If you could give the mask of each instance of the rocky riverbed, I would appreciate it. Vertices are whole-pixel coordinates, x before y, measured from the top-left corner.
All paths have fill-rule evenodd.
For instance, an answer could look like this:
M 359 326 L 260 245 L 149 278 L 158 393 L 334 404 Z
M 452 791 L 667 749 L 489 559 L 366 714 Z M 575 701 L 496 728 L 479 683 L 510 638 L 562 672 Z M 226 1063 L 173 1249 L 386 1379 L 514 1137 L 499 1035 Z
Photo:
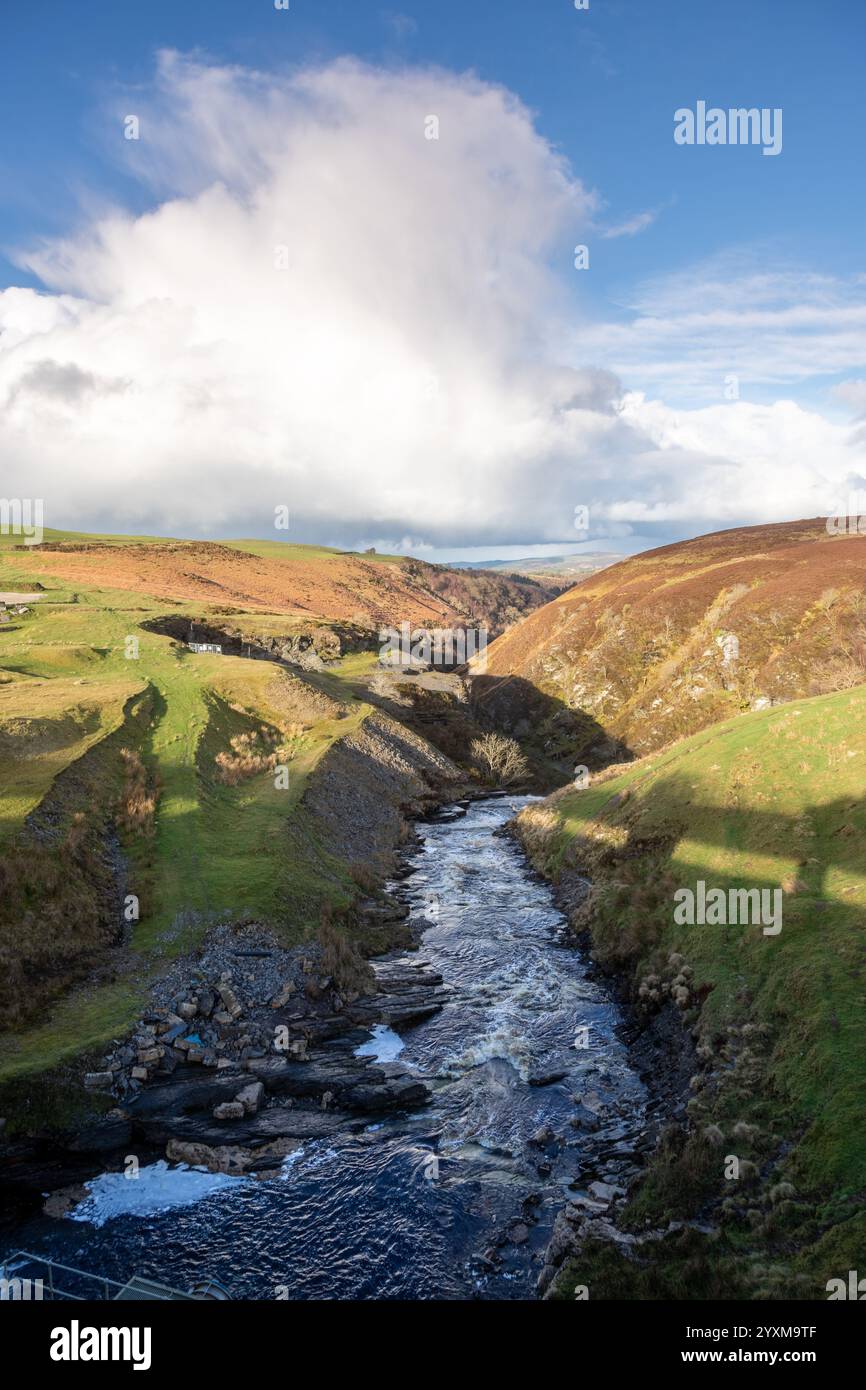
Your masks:
M 110 1110 L 71 1141 L 64 1177 L 31 1167 L 30 1178 L 53 1190 L 46 1212 L 77 1218 L 60 1224 L 44 1216 L 18 1230 L 16 1241 L 124 1275 L 133 1266 L 174 1285 L 205 1269 L 240 1297 L 270 1297 L 278 1286 L 294 1297 L 529 1298 L 555 1290 L 558 1267 L 590 1228 L 614 1240 L 612 1214 L 656 1140 L 658 1108 L 631 1063 L 619 1010 L 580 954 L 567 944 L 565 918 L 512 839 L 499 833 L 520 803 L 496 797 L 443 809 L 421 823 L 389 890 L 362 905 L 401 945 L 367 966 L 329 958 L 327 944 L 285 949 L 258 923 L 218 928 L 197 955 L 174 963 L 132 1036 L 111 1050 L 88 1080 Z M 195 1171 L 215 1184 L 189 1205 Z

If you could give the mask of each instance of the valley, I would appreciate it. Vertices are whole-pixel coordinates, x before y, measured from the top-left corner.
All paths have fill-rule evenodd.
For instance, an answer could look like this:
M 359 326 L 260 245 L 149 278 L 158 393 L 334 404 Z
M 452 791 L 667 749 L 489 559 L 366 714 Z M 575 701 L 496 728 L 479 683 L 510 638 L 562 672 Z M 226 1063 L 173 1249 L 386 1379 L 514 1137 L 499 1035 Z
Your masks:
M 47 534 L 43 546 L 0 545 L 0 590 L 27 598 L 0 628 L 0 1162 L 7 1173 L 7 1230 L 62 1250 L 69 1216 L 98 1209 L 103 1190 L 118 1222 L 92 1243 L 93 1257 L 117 1269 L 142 1258 L 141 1233 L 182 1238 L 201 1261 L 232 1245 L 242 1217 L 232 1194 L 203 1188 L 204 1245 L 189 1237 L 183 1167 L 258 1185 L 268 1222 L 271 1184 L 292 1182 L 293 1221 L 328 1181 L 335 1194 L 328 1237 L 346 1249 L 374 1224 L 384 1190 L 407 1214 L 407 1249 L 327 1291 L 310 1272 L 319 1248 L 310 1229 L 286 1277 L 297 1296 L 573 1298 L 587 1285 L 598 1298 L 813 1298 L 863 1251 L 866 1179 L 862 847 L 866 541 L 806 521 L 727 532 L 636 556 L 592 575 L 550 601 L 532 582 L 271 542 L 186 542 Z M 395 672 L 379 662 L 381 631 L 405 627 L 494 633 L 484 666 Z M 165 1215 L 113 1206 L 113 1175 L 132 1151 Z M 710 910 L 710 895 L 775 904 L 746 918 Z M 194 1270 L 151 1257 L 153 1277 L 186 1279 Z M 440 1247 L 431 1232 L 453 1219 L 457 1246 Z M 235 1100 L 260 1082 L 253 1112 Z M 239 1296 L 271 1296 L 252 1281 Z M 501 762 L 481 758 L 500 739 Z

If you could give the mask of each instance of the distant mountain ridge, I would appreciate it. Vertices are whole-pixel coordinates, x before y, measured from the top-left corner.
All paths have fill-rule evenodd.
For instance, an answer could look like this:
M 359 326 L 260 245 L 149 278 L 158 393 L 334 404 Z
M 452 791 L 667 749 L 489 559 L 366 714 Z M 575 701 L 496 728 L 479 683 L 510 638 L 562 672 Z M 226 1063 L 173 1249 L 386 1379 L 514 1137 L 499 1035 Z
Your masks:
M 621 560 L 621 554 L 610 552 L 585 552 L 571 555 L 529 556 L 513 560 L 457 561 L 449 562 L 449 567 L 460 569 L 481 569 L 542 579 L 560 580 L 564 583 L 572 583 Z

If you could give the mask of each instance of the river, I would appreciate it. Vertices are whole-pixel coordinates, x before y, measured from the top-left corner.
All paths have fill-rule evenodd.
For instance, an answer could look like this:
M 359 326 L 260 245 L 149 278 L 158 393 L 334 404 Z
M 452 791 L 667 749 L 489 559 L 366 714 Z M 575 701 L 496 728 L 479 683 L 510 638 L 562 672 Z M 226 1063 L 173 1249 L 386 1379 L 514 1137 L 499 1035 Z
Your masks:
M 14 1244 L 124 1282 L 134 1271 L 182 1289 L 203 1276 L 215 1278 L 237 1299 L 525 1299 L 533 1296 L 556 1210 L 576 1191 L 631 1175 L 646 1123 L 646 1095 L 619 1034 L 620 1015 L 605 986 L 588 978 L 585 959 L 562 939 L 565 924 L 548 885 L 534 874 L 516 842 L 497 832 L 527 799 L 494 797 L 443 811 L 418 827 L 421 841 L 393 892 L 430 923 L 415 958 L 441 973 L 451 993 L 441 1012 L 397 1034 L 380 1027 L 362 1045 L 367 1052 L 399 1060 L 433 1086 L 433 1102 L 421 1111 L 391 1117 L 340 1137 L 311 1143 L 288 1159 L 279 1175 L 260 1180 L 172 1170 L 162 1163 L 143 1168 L 135 1182 L 113 1173 L 96 1180 L 90 1198 L 71 1221 L 32 1220 L 15 1234 Z M 597 1120 L 575 1129 L 575 1096 L 582 1097 Z

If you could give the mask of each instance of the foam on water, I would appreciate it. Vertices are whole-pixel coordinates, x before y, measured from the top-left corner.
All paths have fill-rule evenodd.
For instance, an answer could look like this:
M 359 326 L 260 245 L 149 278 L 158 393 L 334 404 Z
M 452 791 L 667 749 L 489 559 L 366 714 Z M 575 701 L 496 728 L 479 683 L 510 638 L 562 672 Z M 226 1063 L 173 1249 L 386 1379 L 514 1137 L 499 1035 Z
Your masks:
M 107 1222 L 121 1216 L 145 1217 L 192 1204 L 219 1191 L 244 1185 L 246 1179 L 191 1168 L 185 1164 L 173 1166 L 162 1160 L 139 1170 L 137 1178 L 129 1178 L 123 1173 L 105 1173 L 87 1184 L 89 1195 L 70 1213 L 71 1219 L 101 1227 Z
M 398 1057 L 403 1051 L 405 1046 L 402 1039 L 385 1024 L 374 1025 L 371 1038 L 355 1049 L 354 1055 L 359 1057 L 366 1056 L 374 1057 L 381 1061 L 391 1061 Z
M 495 1028 L 459 1053 L 446 1059 L 439 1073 L 443 1079 L 456 1079 L 465 1073 L 492 1061 L 500 1060 L 509 1063 L 524 1081 L 529 1079 L 533 1057 L 531 1046 L 523 1036 L 504 1025 Z

